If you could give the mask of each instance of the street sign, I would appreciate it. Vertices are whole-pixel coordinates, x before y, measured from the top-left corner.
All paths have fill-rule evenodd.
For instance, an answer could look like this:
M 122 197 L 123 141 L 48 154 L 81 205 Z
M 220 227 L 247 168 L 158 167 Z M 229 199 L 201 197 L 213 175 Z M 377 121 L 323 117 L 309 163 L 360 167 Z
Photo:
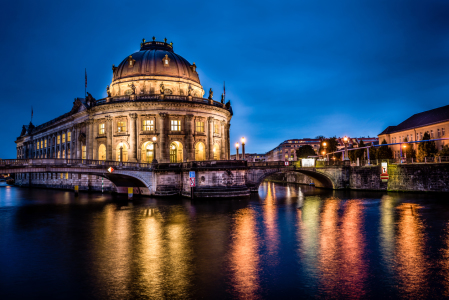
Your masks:
M 195 183 L 195 177 L 191 178 L 193 177 L 189 178 L 190 186 L 191 187 L 195 187 L 196 186 Z
M 290 162 L 286 161 L 284 162 L 285 166 L 288 166 L 290 164 L 288 163 Z
M 111 167 L 110 167 L 107 169 L 109 173 L 111 173 L 115 170 Z
M 133 187 L 128 187 L 128 199 L 132 199 L 133 197 Z
M 189 171 L 189 178 L 195 178 L 195 171 Z
M 381 165 L 381 170 L 382 172 L 380 176 L 382 182 L 387 182 L 389 178 L 388 171 L 387 173 L 388 163 L 386 162 L 382 162 Z

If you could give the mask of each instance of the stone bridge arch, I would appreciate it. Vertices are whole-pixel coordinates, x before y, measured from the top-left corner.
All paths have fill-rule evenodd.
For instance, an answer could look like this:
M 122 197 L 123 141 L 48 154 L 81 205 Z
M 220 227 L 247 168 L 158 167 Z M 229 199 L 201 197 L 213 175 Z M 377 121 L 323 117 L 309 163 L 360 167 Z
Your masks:
M 273 169 L 253 169 L 248 170 L 247 179 L 247 184 L 249 188 L 253 191 L 257 191 L 261 183 L 267 178 L 273 175 L 273 174 L 294 172 L 296 173 L 300 173 L 307 176 L 312 179 L 316 187 L 330 189 L 337 189 L 338 185 L 335 183 L 334 179 L 327 174 L 319 172 L 314 168 L 307 169 L 303 168 L 299 169 L 283 168 L 277 168 Z

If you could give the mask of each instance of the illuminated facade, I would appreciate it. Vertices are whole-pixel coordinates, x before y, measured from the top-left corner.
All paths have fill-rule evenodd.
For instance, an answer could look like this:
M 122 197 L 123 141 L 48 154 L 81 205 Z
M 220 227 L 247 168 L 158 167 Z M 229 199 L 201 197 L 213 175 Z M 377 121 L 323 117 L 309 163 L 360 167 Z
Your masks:
M 153 162 L 154 154 L 159 163 L 211 160 L 225 160 L 230 158 L 229 133 L 232 110 L 229 102 L 225 104 L 223 99 L 219 102 L 213 100 L 213 93 L 210 89 L 208 99 L 203 98 L 204 90 L 200 83 L 195 63 L 191 64 L 182 57 L 174 52 L 172 43 L 158 42 L 153 39 L 149 42 L 143 41 L 139 51 L 128 56 L 116 67 L 112 66 L 113 74 L 111 85 L 107 87 L 108 98 L 96 100 L 88 93 L 88 97 L 75 99 L 72 110 L 64 115 L 36 127 L 32 124 L 23 127 L 20 137 L 16 140 L 17 148 L 17 158 L 56 158 L 102 160 L 149 163 Z

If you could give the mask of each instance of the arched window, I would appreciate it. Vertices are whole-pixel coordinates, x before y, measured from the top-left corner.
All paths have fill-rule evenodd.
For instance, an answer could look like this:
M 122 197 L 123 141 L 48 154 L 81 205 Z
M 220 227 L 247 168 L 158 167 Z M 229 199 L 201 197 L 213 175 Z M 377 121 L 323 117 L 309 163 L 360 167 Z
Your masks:
M 98 159 L 101 160 L 105 161 L 106 159 L 106 146 L 103 144 L 102 143 L 99 147 L 98 152 Z
M 204 161 L 205 159 L 205 146 L 202 142 L 198 142 L 195 146 L 195 160 L 198 161 Z
M 152 163 L 154 156 L 154 145 L 152 142 L 148 141 L 142 145 L 141 152 L 141 162 L 144 163 Z
M 214 144 L 213 150 L 214 160 L 220 160 L 220 148 L 218 144 Z
M 170 162 L 173 163 L 178 163 L 183 161 L 183 147 L 181 143 L 176 141 L 170 144 Z
M 126 144 L 124 143 L 119 143 L 116 148 L 116 155 L 117 161 L 127 162 L 128 160 L 128 149 Z M 121 152 L 123 156 L 122 161 L 121 159 Z

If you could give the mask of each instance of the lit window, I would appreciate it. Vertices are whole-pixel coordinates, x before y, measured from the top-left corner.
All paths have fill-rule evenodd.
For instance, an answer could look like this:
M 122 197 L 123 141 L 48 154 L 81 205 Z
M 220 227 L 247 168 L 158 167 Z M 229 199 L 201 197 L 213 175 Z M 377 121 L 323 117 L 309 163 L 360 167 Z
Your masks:
M 41 150 L 43 147 L 43 141 L 41 139 L 40 146 Z
M 103 123 L 104 124 L 99 124 L 99 133 L 100 135 L 104 135 L 105 133 L 105 124 Z
M 37 142 L 36 145 L 36 149 L 39 149 L 39 142 Z
M 82 148 L 82 159 L 86 159 L 86 146 L 83 145 Z
M 71 133 L 70 130 L 67 134 L 67 142 L 71 142 Z
M 62 143 L 65 143 L 67 141 L 65 140 L 66 136 L 64 132 L 62 135 Z
M 154 131 L 154 121 L 152 120 L 143 120 L 143 131 Z
M 68 173 L 65 173 L 65 179 L 68 179 L 69 175 L 68 177 Z
M 442 128 L 442 136 L 446 135 L 445 134 L 445 128 Z
M 219 134 L 219 124 L 214 124 L 214 132 L 215 134 Z
M 181 131 L 181 121 L 179 120 L 171 120 L 171 131 Z
M 196 132 L 204 132 L 204 122 L 198 121 L 196 123 Z
M 63 173 L 60 173 L 60 179 L 63 179 Z
M 44 142 L 44 146 L 46 149 L 47 145 L 47 140 L 45 138 Z
M 57 138 L 57 144 L 60 144 L 60 135 L 58 135 Z M 58 156 L 58 158 L 59 158 L 59 157 Z
M 163 59 L 162 58 L 164 67 L 168 67 L 169 66 L 170 58 L 169 59 L 168 55 L 167 53 Z
M 118 121 L 117 124 L 117 131 L 120 132 L 126 132 L 126 122 L 122 121 Z

